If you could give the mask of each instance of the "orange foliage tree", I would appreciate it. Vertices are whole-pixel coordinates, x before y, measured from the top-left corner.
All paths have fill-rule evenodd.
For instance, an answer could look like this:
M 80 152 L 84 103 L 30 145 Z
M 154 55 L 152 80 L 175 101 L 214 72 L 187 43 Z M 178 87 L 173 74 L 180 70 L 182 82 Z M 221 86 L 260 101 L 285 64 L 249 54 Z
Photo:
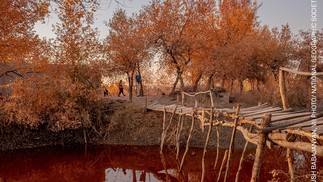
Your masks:
M 132 101 L 133 92 L 134 78 L 136 71 L 140 74 L 140 65 L 151 56 L 150 55 L 147 45 L 147 42 L 145 38 L 145 33 L 139 23 L 139 18 L 135 15 L 132 17 L 127 17 L 124 10 L 119 10 L 114 13 L 114 15 L 112 19 L 108 25 L 110 29 L 109 34 L 106 41 L 106 47 L 108 59 L 113 68 L 117 68 L 112 72 L 117 73 L 126 74 L 127 76 L 129 87 L 129 100 Z M 142 90 L 142 84 L 141 87 Z
M 39 44 L 32 48 L 36 50 L 23 60 L 28 60 L 28 64 L 31 69 L 30 73 L 19 79 L 16 79 L 12 84 L 13 93 L 9 100 L 4 104 L 4 109 L 9 123 L 17 123 L 31 127 L 36 127 L 42 124 L 47 124 L 52 130 L 62 130 L 70 128 L 88 127 L 97 116 L 97 102 L 99 98 L 97 90 L 100 85 L 101 78 L 99 73 L 92 63 L 98 60 L 100 52 L 100 45 L 97 39 L 97 33 L 91 27 L 93 20 L 93 13 L 97 7 L 97 2 L 87 2 L 71 0 L 65 0 L 58 3 L 58 16 L 61 21 L 56 27 L 57 39 L 53 42 Z
M 171 93 L 174 91 L 179 81 L 181 92 L 184 88 L 184 82 L 183 77 L 187 69 L 203 47 L 201 40 L 205 41 L 201 32 L 203 29 L 203 14 L 206 17 L 211 15 L 215 5 L 215 1 L 187 1 L 177 0 L 173 1 L 169 0 L 163 1 L 155 0 L 148 6 L 144 10 L 142 14 L 146 17 L 146 25 L 150 34 L 148 36 L 154 47 L 162 56 L 164 65 L 175 71 L 176 71 L 176 79 L 173 85 Z

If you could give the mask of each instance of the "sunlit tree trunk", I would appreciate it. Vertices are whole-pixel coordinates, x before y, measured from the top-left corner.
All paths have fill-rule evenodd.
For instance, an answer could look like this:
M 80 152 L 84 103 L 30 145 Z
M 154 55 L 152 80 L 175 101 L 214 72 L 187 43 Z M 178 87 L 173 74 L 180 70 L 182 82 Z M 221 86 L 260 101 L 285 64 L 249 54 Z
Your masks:
M 178 81 L 180 81 L 180 91 L 182 92 L 184 89 L 184 83 L 182 75 L 182 70 L 180 66 L 176 66 L 177 74 L 176 79 L 174 83 L 172 88 L 171 93 L 175 92 L 177 84 L 178 84 Z
M 182 71 L 179 75 L 180 85 L 180 91 L 183 92 L 184 90 L 184 83 L 182 75 Z
M 223 89 L 225 85 L 225 78 L 223 76 L 221 86 Z
M 239 79 L 240 93 L 241 94 L 242 94 L 243 88 L 243 80 Z
M 132 102 L 133 96 L 133 81 L 134 77 L 133 79 L 134 75 L 134 70 L 130 71 L 132 72 L 127 72 L 128 82 L 129 86 L 128 90 L 129 94 L 129 101 Z
M 207 83 L 207 89 L 212 89 L 213 85 L 213 75 L 215 74 L 211 74 L 208 78 Z
M 171 91 L 170 93 L 176 92 L 175 91 L 176 87 L 179 80 L 179 75 L 177 74 L 176 78 Z
M 193 84 L 193 90 L 196 91 L 197 91 L 198 86 L 200 81 L 202 77 L 202 72 L 200 72 L 195 80 Z
M 234 80 L 232 78 L 230 85 L 230 96 L 232 96 L 233 88 Z

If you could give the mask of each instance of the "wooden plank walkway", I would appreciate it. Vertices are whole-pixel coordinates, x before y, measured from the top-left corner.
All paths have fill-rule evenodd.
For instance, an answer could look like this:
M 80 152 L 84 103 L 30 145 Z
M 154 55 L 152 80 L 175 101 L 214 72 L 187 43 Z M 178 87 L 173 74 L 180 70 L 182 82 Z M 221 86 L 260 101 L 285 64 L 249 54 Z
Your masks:
M 232 134 L 229 148 L 225 151 L 229 153 L 223 157 L 223 159 L 218 177 L 219 180 L 224 160 L 226 163 L 226 169 L 224 181 L 226 181 L 228 172 L 230 167 L 230 157 L 234 147 L 234 142 L 236 130 L 241 132 L 246 141 L 244 152 L 248 143 L 252 143 L 257 146 L 251 179 L 252 182 L 258 181 L 259 173 L 262 161 L 263 152 L 267 145 L 270 149 L 273 144 L 287 149 L 287 158 L 290 176 L 293 176 L 292 159 L 290 154 L 292 150 L 298 150 L 313 153 L 313 138 L 315 141 L 315 152 L 316 156 L 323 157 L 323 113 L 317 113 L 315 120 L 311 116 L 311 112 L 304 111 L 300 112 L 295 112 L 290 109 L 283 109 L 279 107 L 273 107 L 267 104 L 260 105 L 246 108 L 242 108 L 238 107 L 233 109 L 227 108 L 216 108 L 190 107 L 183 105 L 171 104 L 173 105 L 166 105 L 155 103 L 147 106 L 147 110 L 164 112 L 163 125 L 163 131 L 161 139 L 161 148 L 160 152 L 162 153 L 163 147 L 167 133 L 167 129 L 172 120 L 174 114 L 180 115 L 175 135 L 176 145 L 176 159 L 178 160 L 180 134 L 183 124 L 183 115 L 192 117 L 191 128 L 187 139 L 185 151 L 180 163 L 181 170 L 187 152 L 194 125 L 193 122 L 198 122 L 203 132 L 206 125 L 208 129 L 202 160 L 202 173 L 201 182 L 205 173 L 205 167 L 204 158 L 212 127 L 223 126 L 232 127 Z M 166 112 L 173 113 L 167 128 L 166 127 Z M 220 135 L 217 132 L 217 143 L 218 143 Z M 236 180 L 238 180 L 239 176 L 237 171 Z M 245 157 L 242 153 L 241 160 Z M 241 168 L 241 162 L 238 167 Z M 216 146 L 218 151 L 219 145 Z M 217 165 L 217 157 L 215 163 Z
M 273 107 L 267 104 L 240 109 L 237 116 L 236 114 L 237 110 L 228 108 L 214 109 L 214 115 L 210 117 L 211 110 L 210 108 L 196 107 L 189 107 L 181 105 L 165 105 L 154 103 L 147 106 L 148 110 L 174 113 L 178 115 L 184 115 L 192 117 L 194 112 L 194 116 L 198 121 L 203 132 L 205 127 L 210 125 L 215 126 L 225 126 L 235 128 L 232 130 L 239 130 L 247 141 L 256 145 L 260 142 L 259 133 L 264 132 L 266 133 L 269 140 L 271 142 L 282 147 L 297 150 L 302 150 L 308 152 L 312 152 L 311 144 L 311 140 L 314 134 L 315 138 L 318 142 L 316 148 L 316 155 L 323 157 L 323 146 L 319 145 L 323 143 L 323 113 L 319 113 L 315 119 L 311 118 L 311 113 L 306 111 L 300 112 L 294 112 L 290 109 L 284 111 L 282 108 L 277 107 Z M 308 141 L 296 142 L 291 140 L 292 136 L 308 137 Z M 270 114 L 271 118 L 269 124 L 266 126 L 262 126 L 265 114 Z M 253 125 L 255 129 L 253 131 L 249 131 L 250 125 Z M 315 133 L 312 132 L 314 123 L 315 125 Z M 214 118 L 212 122 L 210 122 L 210 118 Z M 237 119 L 237 123 L 235 123 L 235 119 Z M 174 111 L 176 107 L 176 111 Z
M 254 125 L 258 126 L 261 122 L 261 119 L 265 113 L 270 113 L 272 117 L 269 128 L 275 128 L 275 130 L 284 130 L 288 129 L 293 130 L 301 130 L 305 132 L 312 132 L 312 126 L 315 121 L 317 128 L 316 134 L 319 136 L 323 136 L 323 115 L 320 113 L 316 119 L 311 119 L 311 113 L 306 111 L 302 112 L 283 111 L 283 109 L 278 107 L 272 107 L 267 104 L 263 104 L 259 106 L 250 107 L 241 109 L 239 114 L 239 118 L 241 118 L 241 123 L 250 123 L 254 122 Z M 175 114 L 192 116 L 194 108 L 180 105 L 164 105 L 156 103 L 147 106 L 147 110 L 160 111 L 164 111 L 164 108 L 168 112 L 174 112 L 175 107 L 176 109 Z M 220 109 L 214 109 L 215 115 L 219 115 L 230 116 L 234 114 L 236 110 L 227 108 Z M 197 118 L 201 120 L 202 118 L 201 114 L 203 111 L 209 113 L 210 108 L 205 108 L 197 107 L 195 109 L 198 114 Z M 209 125 L 206 121 L 203 125 Z

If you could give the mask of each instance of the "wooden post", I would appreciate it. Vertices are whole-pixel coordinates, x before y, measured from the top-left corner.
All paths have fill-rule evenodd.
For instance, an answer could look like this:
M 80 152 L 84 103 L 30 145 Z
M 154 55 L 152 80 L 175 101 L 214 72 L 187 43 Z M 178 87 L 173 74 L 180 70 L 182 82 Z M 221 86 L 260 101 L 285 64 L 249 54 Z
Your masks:
M 259 139 L 256 150 L 255 158 L 252 171 L 251 182 L 258 182 L 259 180 L 259 174 L 261 166 L 263 155 L 264 150 L 266 145 L 266 133 L 262 131 L 259 134 Z M 264 114 L 261 125 L 262 128 L 265 127 L 269 126 L 269 124 L 271 120 L 271 114 Z
M 224 155 L 221 165 L 218 175 L 217 182 L 221 181 L 220 180 L 221 175 L 222 171 L 223 168 L 225 163 L 226 163 L 228 152 L 228 150 L 226 150 L 224 154 Z
M 161 161 L 165 171 L 166 177 L 166 181 L 169 181 L 169 175 L 167 169 L 165 157 L 163 153 L 163 152 L 160 153 L 161 159 Z
M 294 182 L 295 179 L 294 174 L 293 163 L 292 150 L 289 148 L 287 148 L 287 153 L 286 155 L 288 163 L 290 177 L 290 181 L 293 182 Z
M 166 136 L 166 109 L 164 105 L 163 118 L 163 125 L 162 127 L 163 129 L 161 137 L 160 152 L 160 154 L 162 154 L 164 141 Z
M 184 106 L 184 99 L 185 95 L 183 91 L 181 94 L 182 94 L 182 100 L 181 103 L 182 101 L 182 106 Z
M 247 149 L 249 143 L 246 139 L 245 147 L 244 145 L 243 151 L 241 155 L 241 156 L 238 169 L 236 175 L 235 182 L 239 182 L 239 175 L 242 168 L 242 164 L 244 159 L 245 153 Z M 249 129 L 249 133 L 251 133 L 253 128 L 253 125 L 251 125 Z
M 215 108 L 214 107 L 214 104 L 212 92 L 210 89 L 210 93 L 211 107 Z
M 195 111 L 193 110 L 192 120 L 191 122 L 191 126 L 187 140 L 185 152 L 184 152 L 180 166 L 180 170 L 179 170 L 181 173 L 182 169 L 185 159 L 186 156 L 188 151 L 190 139 L 191 138 L 194 126 L 195 115 Z
M 285 81 L 285 73 L 284 71 L 280 69 L 279 72 L 279 85 L 280 93 L 282 101 L 283 109 L 286 110 L 289 108 L 289 105 L 286 93 L 287 93 Z
M 180 142 L 180 136 L 183 125 L 183 118 L 184 118 L 182 114 L 180 114 L 177 128 L 176 139 L 176 160 L 180 159 L 179 158 Z
M 216 150 L 217 154 L 216 152 L 216 157 L 213 169 L 215 170 L 217 165 L 219 154 L 219 141 L 220 143 L 219 136 L 220 138 L 218 126 L 216 126 L 216 130 L 217 140 L 217 152 Z
M 205 111 L 203 108 L 202 113 L 202 117 L 201 124 L 202 134 L 204 132 L 205 122 Z
M 201 182 L 204 182 L 205 174 L 205 159 L 206 151 L 208 150 L 206 150 L 209 140 L 210 134 L 211 134 L 213 119 L 214 112 L 214 108 L 213 107 L 211 108 L 210 123 L 206 139 L 203 153 L 202 158 L 202 173 Z
M 227 159 L 226 170 L 225 175 L 224 182 L 226 182 L 230 168 L 229 169 L 230 163 L 231 153 L 233 153 L 234 147 L 234 142 L 236 130 L 237 125 L 239 117 L 238 114 L 239 116 L 240 109 L 240 105 L 238 105 L 236 109 L 236 111 L 234 121 L 234 127 L 233 127 L 231 139 L 229 147 L 228 160 Z

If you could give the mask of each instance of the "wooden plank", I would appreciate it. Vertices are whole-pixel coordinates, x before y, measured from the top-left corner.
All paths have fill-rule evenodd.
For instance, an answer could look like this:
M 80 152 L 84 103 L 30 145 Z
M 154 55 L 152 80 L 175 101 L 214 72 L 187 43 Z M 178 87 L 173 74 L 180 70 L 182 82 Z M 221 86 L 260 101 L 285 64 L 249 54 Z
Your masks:
M 292 119 L 279 121 L 271 123 L 271 126 L 279 127 L 279 126 L 283 127 L 283 126 L 287 127 L 287 125 L 290 126 L 305 122 L 309 121 L 310 120 L 311 120 L 310 116 L 304 116 L 300 117 Z
M 282 67 L 279 69 L 290 73 L 306 76 L 312 76 L 312 73 L 310 72 L 306 72 L 295 70 L 290 69 L 288 68 Z M 318 72 L 317 71 L 316 76 L 323 76 L 323 72 Z
M 312 122 L 314 120 L 310 120 L 308 121 L 303 123 L 295 124 L 297 125 L 292 125 L 286 128 L 290 129 L 294 129 L 292 128 L 296 129 L 300 129 L 305 127 L 309 127 L 313 125 Z M 323 125 L 323 117 L 319 118 L 317 118 L 316 121 L 317 125 Z
M 322 135 L 323 133 L 323 125 L 319 125 L 315 128 L 317 129 L 316 132 L 317 135 Z M 303 130 L 310 131 L 311 133 L 312 129 L 312 126 L 308 127 L 305 127 L 301 129 Z
M 258 106 L 255 106 L 243 108 L 242 107 L 241 112 L 244 111 L 248 111 L 256 109 L 264 108 L 269 106 L 268 103 L 265 103 Z
M 294 114 L 294 112 L 289 112 L 282 110 L 278 111 L 271 112 L 272 116 L 281 116 L 285 115 Z M 246 118 L 250 118 L 256 120 L 257 120 L 263 117 L 263 113 L 257 115 L 253 115 Z
M 299 118 L 305 116 L 309 116 L 312 114 L 309 112 L 304 112 L 302 113 L 296 113 L 285 115 L 276 116 L 272 118 L 272 123 L 273 123 L 284 120 Z
M 257 113 L 261 113 L 261 112 L 274 109 L 276 110 L 276 108 L 278 112 L 278 110 L 282 110 L 282 108 L 278 107 L 263 107 L 265 108 L 258 109 L 247 111 L 241 112 L 240 115 L 245 115 Z
M 270 132 L 274 130 L 280 130 L 284 129 L 289 126 L 300 123 L 307 121 L 308 121 L 312 118 L 309 116 L 303 116 L 305 117 L 296 118 L 298 119 L 289 120 L 285 120 L 274 123 L 271 123 L 271 126 L 266 128 L 261 129 L 264 131 Z
M 283 108 L 276 107 L 274 108 L 270 108 L 258 111 L 257 109 L 257 111 L 246 114 L 242 113 L 240 114 L 248 118 L 252 118 L 252 116 L 256 116 L 260 114 L 263 114 L 277 111 L 281 111 L 282 109 Z

